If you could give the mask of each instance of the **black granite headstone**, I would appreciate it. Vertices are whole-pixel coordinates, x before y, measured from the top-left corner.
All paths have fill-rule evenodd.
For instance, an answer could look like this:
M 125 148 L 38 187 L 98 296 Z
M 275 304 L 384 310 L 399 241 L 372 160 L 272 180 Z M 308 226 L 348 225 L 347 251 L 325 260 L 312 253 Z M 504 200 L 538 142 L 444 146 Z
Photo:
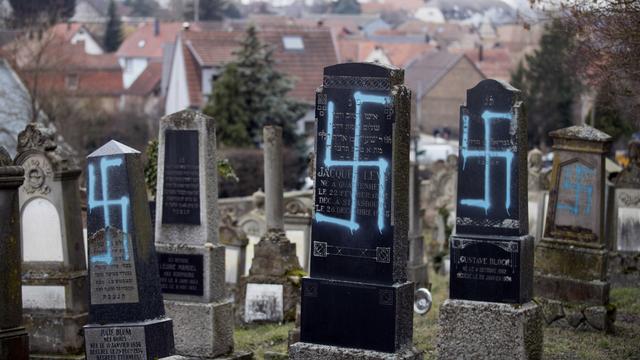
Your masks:
M 467 105 L 460 108 L 460 142 L 458 168 L 458 185 L 456 219 L 456 233 L 450 240 L 451 269 L 450 276 L 450 298 L 457 299 L 513 303 L 523 303 L 529 300 L 532 294 L 533 248 L 532 238 L 528 236 L 527 196 L 526 147 L 526 119 L 521 115 L 519 95 L 520 91 L 507 84 L 494 80 L 483 80 L 467 92 Z
M 303 279 L 301 337 L 302 342 L 394 352 L 411 344 L 413 284 L 407 281 L 406 268 L 408 253 L 408 201 L 407 197 L 409 154 L 409 92 L 403 85 L 403 70 L 372 64 L 352 63 L 325 67 L 323 86 L 316 96 L 317 137 L 316 141 L 315 212 L 312 226 L 311 277 Z
M 200 224 L 200 203 L 198 130 L 165 130 L 165 152 L 163 201 L 162 224 Z
M 89 259 L 90 300 L 89 325 L 85 326 L 86 354 L 88 359 L 99 359 L 106 355 L 137 355 L 144 348 L 145 359 L 168 356 L 173 353 L 173 334 L 171 320 L 164 317 L 164 309 L 160 287 L 157 259 L 152 234 L 149 207 L 140 160 L 139 152 L 115 141 L 111 141 L 88 156 L 87 183 L 87 223 Z M 162 346 L 151 346 L 153 342 L 144 339 L 153 339 L 163 337 Z M 119 350 L 122 342 L 131 345 L 130 349 Z M 134 342 L 141 345 L 133 346 Z
M 162 292 L 176 294 L 202 296 L 204 291 L 203 276 L 204 271 L 203 264 L 203 256 L 199 254 L 186 254 L 158 253 L 159 258 L 160 280 Z

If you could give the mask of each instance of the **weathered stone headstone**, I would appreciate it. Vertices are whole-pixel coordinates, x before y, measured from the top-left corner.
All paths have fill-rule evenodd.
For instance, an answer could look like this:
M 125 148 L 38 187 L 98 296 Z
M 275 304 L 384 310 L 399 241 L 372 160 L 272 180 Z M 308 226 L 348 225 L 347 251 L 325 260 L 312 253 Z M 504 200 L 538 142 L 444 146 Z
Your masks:
M 177 353 L 186 356 L 215 357 L 233 352 L 233 303 L 226 293 L 225 278 L 225 247 L 218 242 L 217 172 L 215 123 L 213 119 L 190 109 L 163 117 L 160 121 L 156 221 L 156 247 L 159 255 L 160 277 L 166 312 L 173 319 Z
M 640 283 L 640 140 L 635 140 L 629 143 L 629 150 L 630 164 L 618 176 L 615 181 L 615 191 L 614 195 L 612 235 L 613 241 L 612 252 L 609 257 L 609 278 L 613 285 L 636 286 Z
M 420 185 L 419 169 L 416 163 L 410 164 L 409 187 L 409 244 L 408 277 L 409 281 L 413 282 L 419 287 L 427 287 L 429 282 L 428 275 L 428 267 L 425 256 L 426 258 L 424 243 L 422 220 Z
M 535 293 L 542 301 L 546 310 L 571 303 L 571 309 L 577 309 L 578 320 L 568 322 L 576 327 L 583 323 L 599 330 L 612 331 L 616 307 L 609 305 L 609 283 L 607 279 L 608 240 L 604 232 L 605 176 L 605 156 L 611 147 L 611 137 L 595 128 L 583 125 L 570 127 L 550 132 L 553 142 L 554 156 L 550 194 L 544 236 L 536 248 L 535 275 Z M 561 317 L 553 314 L 547 317 L 548 311 L 544 311 L 548 322 L 552 322 Z M 571 314 L 571 310 L 566 307 L 564 314 Z
M 450 298 L 441 306 L 439 320 L 441 331 L 438 338 L 438 359 L 466 358 L 470 354 L 482 354 L 486 357 L 517 359 L 539 359 L 542 355 L 542 320 L 540 308 L 532 301 L 533 269 L 533 239 L 528 233 L 527 202 L 526 121 L 521 112 L 520 91 L 505 83 L 490 79 L 482 81 L 467 91 L 467 103 L 460 108 L 460 138 L 456 230 L 450 241 Z
M 275 126 L 265 126 L 263 130 L 264 140 L 264 172 L 266 231 L 254 248 L 254 255 L 248 276 L 242 277 L 238 287 L 238 295 L 236 299 L 236 316 L 239 321 L 246 322 L 260 321 L 265 322 L 272 322 L 291 321 L 295 320 L 295 311 L 299 298 L 299 290 L 290 278 L 302 270 L 296 254 L 296 245 L 290 242 L 284 231 L 283 168 L 282 137 L 282 128 Z M 269 291 L 270 295 L 259 298 L 249 296 L 248 289 L 252 287 L 260 288 L 260 284 L 272 285 Z M 270 311 L 255 311 L 263 308 L 263 304 L 275 304 L 276 309 Z M 278 297 L 282 296 L 282 301 L 272 301 Z M 275 294 L 277 289 L 281 289 L 281 295 Z M 260 312 L 263 315 L 253 316 L 256 312 Z
M 548 198 L 548 188 L 547 173 L 543 172 L 542 168 L 543 160 L 543 154 L 539 149 L 535 148 L 527 154 L 528 174 L 528 205 L 529 227 L 529 234 L 534 237 L 534 241 L 539 241 L 542 237 L 542 233 L 544 222 L 544 217 L 546 205 Z
M 29 356 L 29 338 L 23 326 L 21 283 L 21 255 L 19 200 L 18 191 L 24 180 L 24 169 L 19 166 L 15 166 L 5 148 L 0 146 L 0 359 L 28 360 Z
M 312 233 L 311 273 L 302 283 L 301 342 L 291 345 L 290 359 L 351 359 L 355 357 L 370 359 L 421 359 L 423 355 L 412 346 L 413 300 L 414 284 L 407 280 L 409 217 L 408 210 L 409 180 L 410 92 L 403 84 L 404 72 L 397 68 L 365 63 L 350 63 L 325 67 L 323 85 L 316 95 L 316 112 L 317 126 L 315 174 L 315 211 Z
M 166 317 L 162 297 L 156 252 L 153 241 L 148 201 L 139 152 L 118 142 L 112 140 L 87 157 L 87 228 L 88 236 L 90 299 L 89 324 L 84 326 L 85 352 L 88 360 L 96 360 L 110 357 L 127 357 L 139 359 L 153 359 L 169 356 L 174 353 L 174 342 L 172 320 Z
M 22 290 L 25 326 L 30 334 L 30 349 L 32 356 L 36 358 L 54 356 L 64 359 L 82 358 L 84 350 L 81 330 L 88 320 L 88 300 L 86 296 L 88 288 L 83 236 L 79 186 L 80 168 L 76 165 L 71 156 L 57 146 L 54 139 L 54 133 L 48 128 L 32 122 L 18 135 L 18 154 L 15 163 L 25 168 L 26 180 L 20 189 L 20 201 L 22 233 L 23 283 Z

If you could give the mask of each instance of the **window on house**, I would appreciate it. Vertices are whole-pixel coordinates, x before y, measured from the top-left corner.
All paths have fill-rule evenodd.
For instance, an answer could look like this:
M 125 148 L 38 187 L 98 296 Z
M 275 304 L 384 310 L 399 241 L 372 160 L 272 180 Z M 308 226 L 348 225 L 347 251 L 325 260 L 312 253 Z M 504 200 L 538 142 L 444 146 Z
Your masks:
M 77 90 L 78 86 L 78 83 L 79 79 L 78 74 L 67 74 L 65 80 L 65 85 L 68 90 Z
M 304 44 L 303 40 L 301 36 L 284 36 L 282 39 L 285 50 L 304 50 Z

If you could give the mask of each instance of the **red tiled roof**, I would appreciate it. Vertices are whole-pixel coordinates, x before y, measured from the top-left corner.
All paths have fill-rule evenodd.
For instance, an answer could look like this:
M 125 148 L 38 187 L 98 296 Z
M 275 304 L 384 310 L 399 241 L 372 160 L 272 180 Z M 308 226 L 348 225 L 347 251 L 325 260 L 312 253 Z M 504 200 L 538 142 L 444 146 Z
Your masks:
M 516 64 L 512 60 L 512 55 L 508 49 L 504 48 L 483 49 L 481 61 L 479 57 L 479 48 L 463 51 L 467 56 L 482 72 L 486 77 L 505 81 L 509 81 L 511 72 L 514 68 Z
M 259 29 L 258 35 L 262 42 L 271 46 L 274 51 L 274 57 L 276 69 L 290 76 L 295 83 L 290 95 L 300 100 L 312 103 L 315 98 L 315 88 L 322 84 L 322 69 L 337 62 L 336 51 L 330 30 L 326 28 L 308 28 L 297 26 L 288 26 Z M 199 72 L 202 66 L 207 67 L 218 67 L 234 59 L 233 52 L 239 48 L 240 42 L 245 35 L 245 31 L 220 31 L 184 32 L 185 42 L 185 60 L 191 103 L 195 105 L 201 105 L 201 81 Z M 284 48 L 283 36 L 301 36 L 304 46 L 304 50 L 288 50 Z
M 52 32 L 56 36 L 58 36 L 67 42 L 70 42 L 74 35 L 83 27 L 83 30 L 88 32 L 87 28 L 84 28 L 82 24 L 78 23 L 59 23 L 50 28 L 48 31 Z
M 127 90 L 127 94 L 133 95 L 144 96 L 148 95 L 156 89 L 159 85 L 161 81 L 162 75 L 162 62 L 150 62 L 144 70 Z
M 378 42 L 356 38 L 348 38 L 342 37 L 338 39 L 338 45 L 340 52 L 340 58 L 342 62 L 364 62 L 372 52 L 377 49 L 381 49 L 393 65 L 400 67 L 404 67 L 412 60 L 427 52 L 433 50 L 434 46 L 424 43 L 414 43 Z
M 155 35 L 155 26 L 154 22 L 148 22 L 140 25 L 138 29 L 126 38 L 122 43 L 116 53 L 117 57 L 141 57 L 155 59 L 162 59 L 163 45 L 166 43 L 171 43 L 175 42 L 176 37 L 182 29 L 182 24 L 177 22 L 163 22 L 159 23 L 160 30 L 158 35 Z

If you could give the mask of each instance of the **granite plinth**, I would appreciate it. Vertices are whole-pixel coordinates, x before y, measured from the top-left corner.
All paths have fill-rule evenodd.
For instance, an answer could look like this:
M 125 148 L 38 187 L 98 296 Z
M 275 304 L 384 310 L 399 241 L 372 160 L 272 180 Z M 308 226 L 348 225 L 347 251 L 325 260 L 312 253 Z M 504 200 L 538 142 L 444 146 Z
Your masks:
M 46 309 L 48 310 L 33 311 L 25 312 L 23 316 L 24 325 L 31 335 L 30 344 L 31 357 L 47 359 L 45 358 L 75 359 L 79 357 L 84 359 L 84 342 L 82 337 L 80 336 L 83 326 L 87 323 L 88 313 L 69 313 L 64 311 Z
M 437 358 L 442 360 L 457 359 L 478 359 L 509 360 L 520 359 L 525 360 L 541 359 L 543 352 L 543 318 L 541 309 L 535 302 L 530 302 L 520 305 L 447 299 L 440 309 L 440 315 L 439 319 L 440 331 L 438 335 L 437 352 Z
M 572 303 L 581 303 L 593 305 L 604 305 L 609 303 L 609 293 L 610 287 L 609 283 L 596 280 L 590 281 L 577 280 L 566 277 L 550 275 L 544 275 L 536 273 L 534 280 L 534 287 L 536 296 Z
M 23 327 L 0 330 L 0 359 L 25 360 L 29 360 L 29 338 L 27 333 Z
M 152 360 L 169 356 L 174 354 L 174 338 L 171 319 L 156 319 L 139 322 L 101 325 L 95 324 L 84 325 L 85 343 L 85 352 L 87 360 L 100 360 L 105 355 L 133 355 L 143 359 Z
M 309 278 L 304 278 L 302 284 L 301 341 L 316 344 L 350 347 L 392 353 L 399 351 L 411 346 L 412 340 L 414 284 L 410 282 L 400 284 L 388 285 Z
M 252 352 L 234 352 L 234 353 L 213 358 L 213 359 L 210 358 L 194 357 L 179 355 L 175 355 L 161 359 L 164 360 L 253 360 L 254 358 Z
M 390 353 L 367 350 L 323 345 L 303 342 L 299 342 L 292 345 L 289 349 L 289 359 L 292 360 L 419 360 L 423 359 L 423 353 L 414 348 L 410 348 L 399 351 L 395 353 Z
M 233 332 L 234 328 L 233 317 L 233 301 L 229 299 L 215 303 L 200 303 L 183 301 L 165 300 L 165 308 L 167 315 L 173 320 L 174 326 L 176 354 L 206 358 L 215 358 L 233 352 Z
M 477 235 L 453 235 L 450 242 L 451 265 L 450 278 L 450 299 L 523 304 L 531 300 L 533 293 L 533 239 L 530 235 L 518 236 L 504 236 L 488 237 Z

